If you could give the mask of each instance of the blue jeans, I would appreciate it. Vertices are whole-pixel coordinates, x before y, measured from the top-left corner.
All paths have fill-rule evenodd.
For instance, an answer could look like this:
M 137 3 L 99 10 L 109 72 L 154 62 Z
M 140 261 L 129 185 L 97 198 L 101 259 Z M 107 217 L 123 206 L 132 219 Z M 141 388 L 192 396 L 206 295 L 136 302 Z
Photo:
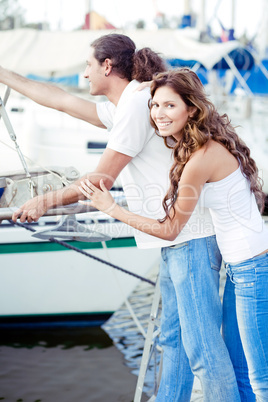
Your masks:
M 190 402 L 194 376 L 195 375 L 201 380 L 203 394 L 203 401 L 208 402 L 238 402 L 240 398 L 234 371 L 227 349 L 221 335 L 220 330 L 222 319 L 222 308 L 219 293 L 219 272 L 221 264 L 221 257 L 214 235 L 206 238 L 196 239 L 186 242 L 174 247 L 162 248 L 162 258 L 160 270 L 160 283 L 162 299 L 161 330 L 160 343 L 163 349 L 163 369 L 156 402 Z
M 223 308 L 224 314 L 227 318 L 224 322 L 223 331 L 223 335 L 231 357 L 235 371 L 241 397 L 241 401 L 252 402 L 256 400 L 260 402 L 268 401 L 268 253 L 250 259 L 237 264 L 226 264 L 226 269 L 228 274 L 225 288 Z M 233 341 L 241 336 L 240 343 Z M 248 380 L 247 373 L 251 382 Z

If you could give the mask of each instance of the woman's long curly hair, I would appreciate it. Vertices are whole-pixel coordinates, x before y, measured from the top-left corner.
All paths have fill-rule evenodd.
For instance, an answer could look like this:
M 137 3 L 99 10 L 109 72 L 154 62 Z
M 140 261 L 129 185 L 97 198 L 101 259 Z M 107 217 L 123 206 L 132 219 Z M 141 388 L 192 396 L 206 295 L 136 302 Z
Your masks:
M 220 115 L 213 104 L 208 100 L 203 86 L 197 75 L 189 69 L 185 68 L 181 68 L 162 73 L 155 76 L 151 85 L 151 97 L 153 98 L 157 89 L 163 86 L 168 86 L 180 96 L 188 108 L 195 107 L 196 109 L 192 117 L 189 118 L 185 125 L 181 139 L 175 143 L 173 138 L 168 137 L 164 138 L 166 146 L 173 149 L 174 162 L 170 172 L 170 187 L 163 201 L 163 205 L 166 215 L 162 220 L 163 221 L 170 217 L 171 209 L 175 213 L 174 205 L 176 201 L 178 192 L 179 182 L 184 168 L 193 153 L 202 147 L 211 139 L 223 145 L 239 162 L 242 171 L 244 175 L 250 182 L 250 189 L 254 194 L 260 210 L 262 211 L 264 207 L 264 194 L 262 191 L 262 181 L 258 175 L 258 170 L 255 161 L 251 158 L 249 149 L 236 133 L 235 130 L 226 114 Z M 151 123 L 158 135 L 159 133 L 155 124 L 151 118 Z

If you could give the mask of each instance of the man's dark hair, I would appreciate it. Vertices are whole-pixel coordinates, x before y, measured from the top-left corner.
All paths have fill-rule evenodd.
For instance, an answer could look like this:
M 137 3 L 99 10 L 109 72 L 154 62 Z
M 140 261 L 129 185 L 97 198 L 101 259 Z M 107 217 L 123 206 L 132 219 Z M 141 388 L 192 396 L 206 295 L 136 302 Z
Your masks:
M 91 47 L 94 47 L 94 56 L 101 65 L 107 58 L 111 60 L 113 71 L 121 78 L 125 78 L 129 81 L 135 79 L 140 82 L 152 80 L 153 76 L 158 73 L 166 71 L 167 67 L 163 59 L 156 53 L 149 48 L 144 48 L 140 50 L 136 51 L 136 45 L 128 36 L 120 34 L 109 34 L 101 37 L 92 42 Z

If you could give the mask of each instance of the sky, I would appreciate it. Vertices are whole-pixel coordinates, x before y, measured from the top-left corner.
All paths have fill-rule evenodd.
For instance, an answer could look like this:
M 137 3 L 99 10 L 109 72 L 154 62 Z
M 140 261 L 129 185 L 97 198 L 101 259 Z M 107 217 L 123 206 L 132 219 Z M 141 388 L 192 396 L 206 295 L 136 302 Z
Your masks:
M 180 16 L 184 14 L 185 0 L 136 0 L 133 2 L 129 0 L 35 0 L 19 0 L 19 3 L 25 11 L 25 17 L 27 22 L 39 22 L 44 20 L 49 22 L 51 29 L 56 30 L 72 30 L 83 24 L 85 12 L 90 3 L 92 9 L 105 17 L 110 22 L 118 28 L 125 28 L 127 23 L 129 27 L 141 19 L 145 20 L 148 29 L 155 29 L 154 19 L 157 11 L 164 12 L 169 19 L 176 15 Z M 227 28 L 231 28 L 232 24 L 232 3 L 235 2 L 234 22 L 237 38 L 247 32 L 248 37 L 253 37 L 261 24 L 265 4 L 268 4 L 268 0 L 189 0 L 192 9 L 195 13 L 200 14 L 201 3 L 205 3 L 205 18 L 207 22 L 210 21 L 214 33 L 218 35 L 221 31 L 219 21 Z

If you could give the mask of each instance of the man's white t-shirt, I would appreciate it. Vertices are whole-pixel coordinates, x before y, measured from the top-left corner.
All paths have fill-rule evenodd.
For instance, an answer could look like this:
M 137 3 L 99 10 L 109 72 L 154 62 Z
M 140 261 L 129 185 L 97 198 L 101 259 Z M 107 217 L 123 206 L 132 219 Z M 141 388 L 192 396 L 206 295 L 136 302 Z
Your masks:
M 139 83 L 135 80 L 130 82 L 123 92 L 118 103 L 117 107 L 110 102 L 97 103 L 97 109 L 98 117 L 110 132 L 107 147 L 115 151 L 132 157 L 132 159 L 120 174 L 121 181 L 128 204 L 129 210 L 137 214 L 155 219 L 163 218 L 165 214 L 162 205 L 162 201 L 169 187 L 169 172 L 173 162 L 172 157 L 172 151 L 165 146 L 163 139 L 156 135 L 150 124 L 148 102 L 150 98 L 149 88 L 134 92 Z M 139 248 L 145 248 L 166 247 L 187 241 L 196 238 L 206 237 L 214 234 L 213 224 L 208 209 L 201 209 L 198 205 L 185 227 L 175 240 L 171 242 L 135 230 L 135 240 Z

